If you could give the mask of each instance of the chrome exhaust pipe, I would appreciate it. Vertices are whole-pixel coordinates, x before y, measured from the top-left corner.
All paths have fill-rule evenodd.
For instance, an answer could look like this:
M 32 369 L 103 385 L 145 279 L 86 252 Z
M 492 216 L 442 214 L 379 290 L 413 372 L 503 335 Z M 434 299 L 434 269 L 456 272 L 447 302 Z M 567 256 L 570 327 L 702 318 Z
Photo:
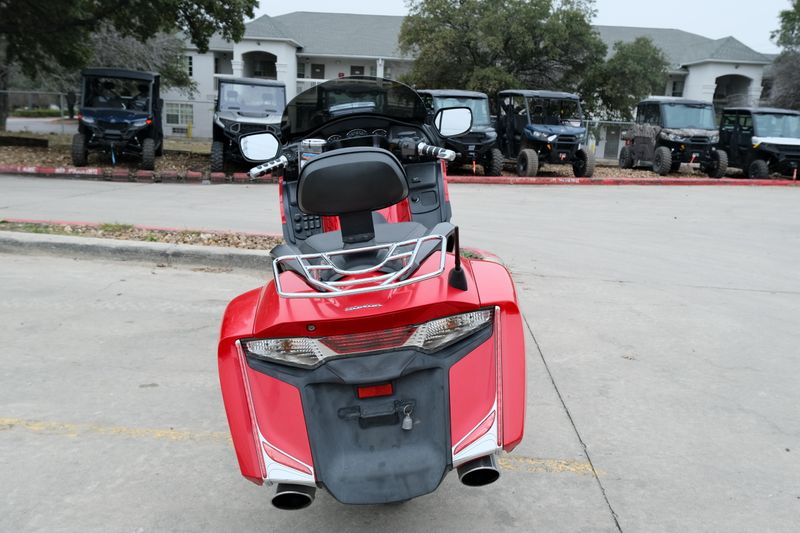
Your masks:
M 476 487 L 487 485 L 493 483 L 500 477 L 500 473 L 497 467 L 494 455 L 488 455 L 471 461 L 458 467 L 458 473 L 459 479 L 465 486 Z
M 278 484 L 276 492 L 271 501 L 272 505 L 277 508 L 283 510 L 298 510 L 306 508 L 314 501 L 316 488 L 302 485 L 288 484 Z

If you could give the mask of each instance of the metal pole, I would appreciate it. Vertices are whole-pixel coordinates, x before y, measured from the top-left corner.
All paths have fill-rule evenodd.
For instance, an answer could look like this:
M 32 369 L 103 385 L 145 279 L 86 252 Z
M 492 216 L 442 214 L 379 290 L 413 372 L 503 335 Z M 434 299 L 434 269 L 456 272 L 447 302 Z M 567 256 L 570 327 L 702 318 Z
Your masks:
M 65 102 L 64 97 L 64 93 L 59 93 L 59 104 L 60 114 L 61 134 L 64 135 L 65 133 L 65 128 L 64 105 Z

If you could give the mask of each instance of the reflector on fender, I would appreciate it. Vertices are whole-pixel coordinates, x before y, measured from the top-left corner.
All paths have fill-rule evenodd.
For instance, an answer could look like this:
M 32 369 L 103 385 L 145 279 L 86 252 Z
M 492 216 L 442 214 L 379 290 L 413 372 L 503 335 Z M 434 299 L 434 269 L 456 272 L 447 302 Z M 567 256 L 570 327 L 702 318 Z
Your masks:
M 357 394 L 359 399 L 371 398 L 376 397 L 389 396 L 393 394 L 393 386 L 390 382 L 385 384 L 366 386 L 361 386 L 357 387 Z
M 420 324 L 370 332 L 322 337 L 301 337 L 243 340 L 242 344 L 247 354 L 256 358 L 273 362 L 308 368 L 317 367 L 329 358 L 406 348 L 416 349 L 428 353 L 436 352 L 492 324 L 494 313 L 494 309 L 483 309 L 475 311 L 441 318 Z

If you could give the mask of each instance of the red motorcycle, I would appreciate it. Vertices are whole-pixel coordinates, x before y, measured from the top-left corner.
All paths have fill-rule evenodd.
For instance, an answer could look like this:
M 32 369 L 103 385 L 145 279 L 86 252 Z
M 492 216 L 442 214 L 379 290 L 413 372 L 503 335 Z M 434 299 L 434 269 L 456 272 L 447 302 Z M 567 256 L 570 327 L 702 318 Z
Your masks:
M 434 491 L 454 467 L 465 486 L 483 486 L 499 479 L 495 455 L 512 449 L 522 440 L 525 405 L 525 356 L 522 323 L 511 276 L 499 263 L 460 257 L 459 229 L 449 222 L 451 214 L 443 161 L 456 155 L 435 145 L 445 137 L 469 131 L 472 118 L 468 108 L 442 109 L 428 125 L 424 103 L 413 89 L 391 80 L 361 77 L 332 80 L 300 94 L 286 107 L 281 125 L 284 147 L 270 132 L 243 136 L 239 145 L 248 161 L 267 161 L 251 170 L 252 176 L 278 172 L 284 243 L 271 250 L 274 280 L 231 301 L 222 322 L 218 356 L 220 379 L 227 416 L 242 475 L 256 484 L 278 485 L 271 503 L 281 509 L 301 509 L 311 504 L 317 488 L 322 488 L 345 504 L 373 504 L 405 501 Z

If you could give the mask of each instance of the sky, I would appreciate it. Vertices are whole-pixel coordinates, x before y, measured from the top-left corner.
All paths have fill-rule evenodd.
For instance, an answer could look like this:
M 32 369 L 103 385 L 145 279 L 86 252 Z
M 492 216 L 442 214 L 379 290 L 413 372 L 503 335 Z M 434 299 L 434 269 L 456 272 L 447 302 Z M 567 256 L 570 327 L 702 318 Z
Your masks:
M 779 26 L 778 15 L 781 10 L 790 8 L 790 0 L 762 0 L 747 2 L 735 0 L 596 0 L 597 15 L 593 23 L 600 25 L 637 26 L 679 29 L 711 38 L 732 36 L 761 53 L 776 53 L 779 49 L 770 41 L 769 34 Z M 404 0 L 304 0 L 300 3 L 288 0 L 261 0 L 256 16 L 267 14 L 273 16 L 296 11 L 310 11 L 389 15 L 405 15 L 407 11 Z

